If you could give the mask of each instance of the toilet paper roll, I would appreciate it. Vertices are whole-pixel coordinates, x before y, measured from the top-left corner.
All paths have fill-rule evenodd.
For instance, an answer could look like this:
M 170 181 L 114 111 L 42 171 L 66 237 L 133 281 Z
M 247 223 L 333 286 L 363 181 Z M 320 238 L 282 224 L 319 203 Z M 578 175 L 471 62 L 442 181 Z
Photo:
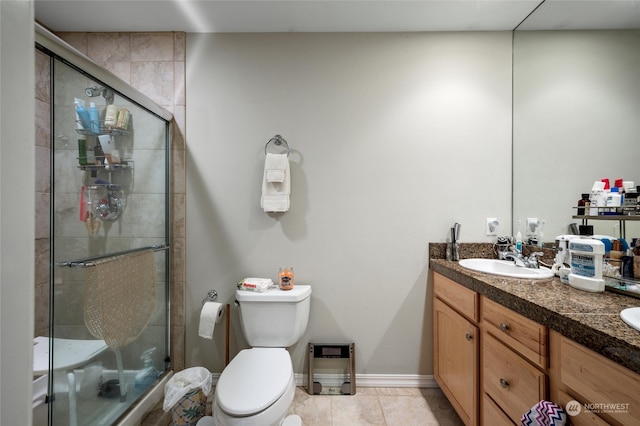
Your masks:
M 205 302 L 201 310 L 199 325 L 199 336 L 206 339 L 212 339 L 215 325 L 221 321 L 224 316 L 225 310 L 225 305 L 215 302 Z

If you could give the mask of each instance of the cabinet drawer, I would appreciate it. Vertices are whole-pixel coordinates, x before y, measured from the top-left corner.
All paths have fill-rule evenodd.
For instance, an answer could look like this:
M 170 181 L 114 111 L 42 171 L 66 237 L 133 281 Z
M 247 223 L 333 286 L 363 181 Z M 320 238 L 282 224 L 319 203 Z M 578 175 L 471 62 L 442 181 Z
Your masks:
M 437 273 L 434 273 L 434 295 L 444 301 L 463 315 L 475 322 L 479 321 L 478 308 L 478 297 L 477 293 Z
M 565 411 L 572 410 L 572 415 L 567 414 L 567 418 L 570 419 L 571 426 L 606 426 L 610 424 L 603 420 L 593 413 L 584 409 L 582 403 L 578 402 L 574 397 L 568 394 L 560 390 L 558 392 L 558 398 L 555 402 L 561 406 Z M 576 403 L 581 406 L 579 412 L 575 408 Z
M 548 363 L 548 331 L 546 327 L 515 312 L 485 297 L 482 297 L 482 320 L 486 330 L 516 351 L 544 370 L 546 370 Z
M 516 353 L 511 350 L 491 335 L 485 332 L 482 336 L 483 340 L 482 347 L 482 377 L 483 389 L 514 422 L 519 422 L 522 415 L 542 399 L 546 399 L 546 375 L 537 369 Z
M 569 393 L 582 403 L 591 404 L 592 411 L 613 423 L 628 424 L 640 422 L 640 406 L 637 402 L 640 394 L 640 375 L 619 365 L 607 358 L 565 337 L 561 337 L 560 376 L 561 382 L 569 388 Z M 583 405 L 582 410 L 586 410 Z
M 509 418 L 496 404 L 486 393 L 483 393 L 482 406 L 482 426 L 514 426 L 515 424 Z

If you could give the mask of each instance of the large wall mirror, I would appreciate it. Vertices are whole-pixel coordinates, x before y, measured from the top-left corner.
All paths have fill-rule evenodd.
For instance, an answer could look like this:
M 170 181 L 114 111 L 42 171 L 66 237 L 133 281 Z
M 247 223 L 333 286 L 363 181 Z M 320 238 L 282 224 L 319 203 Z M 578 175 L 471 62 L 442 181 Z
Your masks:
M 573 222 L 579 224 L 583 221 L 574 217 L 581 194 L 590 192 L 593 182 L 602 178 L 631 180 L 640 186 L 640 2 L 630 1 L 545 0 L 514 32 L 513 62 L 513 236 L 518 230 L 519 220 L 524 234 L 528 217 L 544 221 L 544 242 L 553 242 L 556 235 L 566 233 L 565 227 Z M 597 234 L 618 236 L 619 221 L 589 221 Z M 637 221 L 626 222 L 626 238 L 640 237 L 640 216 Z

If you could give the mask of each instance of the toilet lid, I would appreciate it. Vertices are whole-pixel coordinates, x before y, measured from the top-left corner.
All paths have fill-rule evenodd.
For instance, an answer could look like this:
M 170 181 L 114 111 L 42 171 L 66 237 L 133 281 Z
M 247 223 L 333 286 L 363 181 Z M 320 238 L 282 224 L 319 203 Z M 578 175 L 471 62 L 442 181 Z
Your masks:
M 288 352 L 283 348 L 253 348 L 241 351 L 223 371 L 216 386 L 216 396 L 219 407 L 228 414 L 235 416 L 248 416 L 262 411 L 270 406 L 285 392 L 293 374 L 292 362 Z

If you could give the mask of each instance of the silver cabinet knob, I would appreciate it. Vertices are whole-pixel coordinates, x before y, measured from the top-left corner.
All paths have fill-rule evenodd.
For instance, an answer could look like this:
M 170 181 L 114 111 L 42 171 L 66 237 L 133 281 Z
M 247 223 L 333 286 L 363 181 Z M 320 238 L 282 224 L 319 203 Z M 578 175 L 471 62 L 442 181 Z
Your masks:
M 507 388 L 509 387 L 509 383 L 506 379 L 500 378 L 500 384 L 503 388 Z
M 500 323 L 499 327 L 503 332 L 507 332 L 509 331 L 509 327 L 508 324 L 504 323 Z

